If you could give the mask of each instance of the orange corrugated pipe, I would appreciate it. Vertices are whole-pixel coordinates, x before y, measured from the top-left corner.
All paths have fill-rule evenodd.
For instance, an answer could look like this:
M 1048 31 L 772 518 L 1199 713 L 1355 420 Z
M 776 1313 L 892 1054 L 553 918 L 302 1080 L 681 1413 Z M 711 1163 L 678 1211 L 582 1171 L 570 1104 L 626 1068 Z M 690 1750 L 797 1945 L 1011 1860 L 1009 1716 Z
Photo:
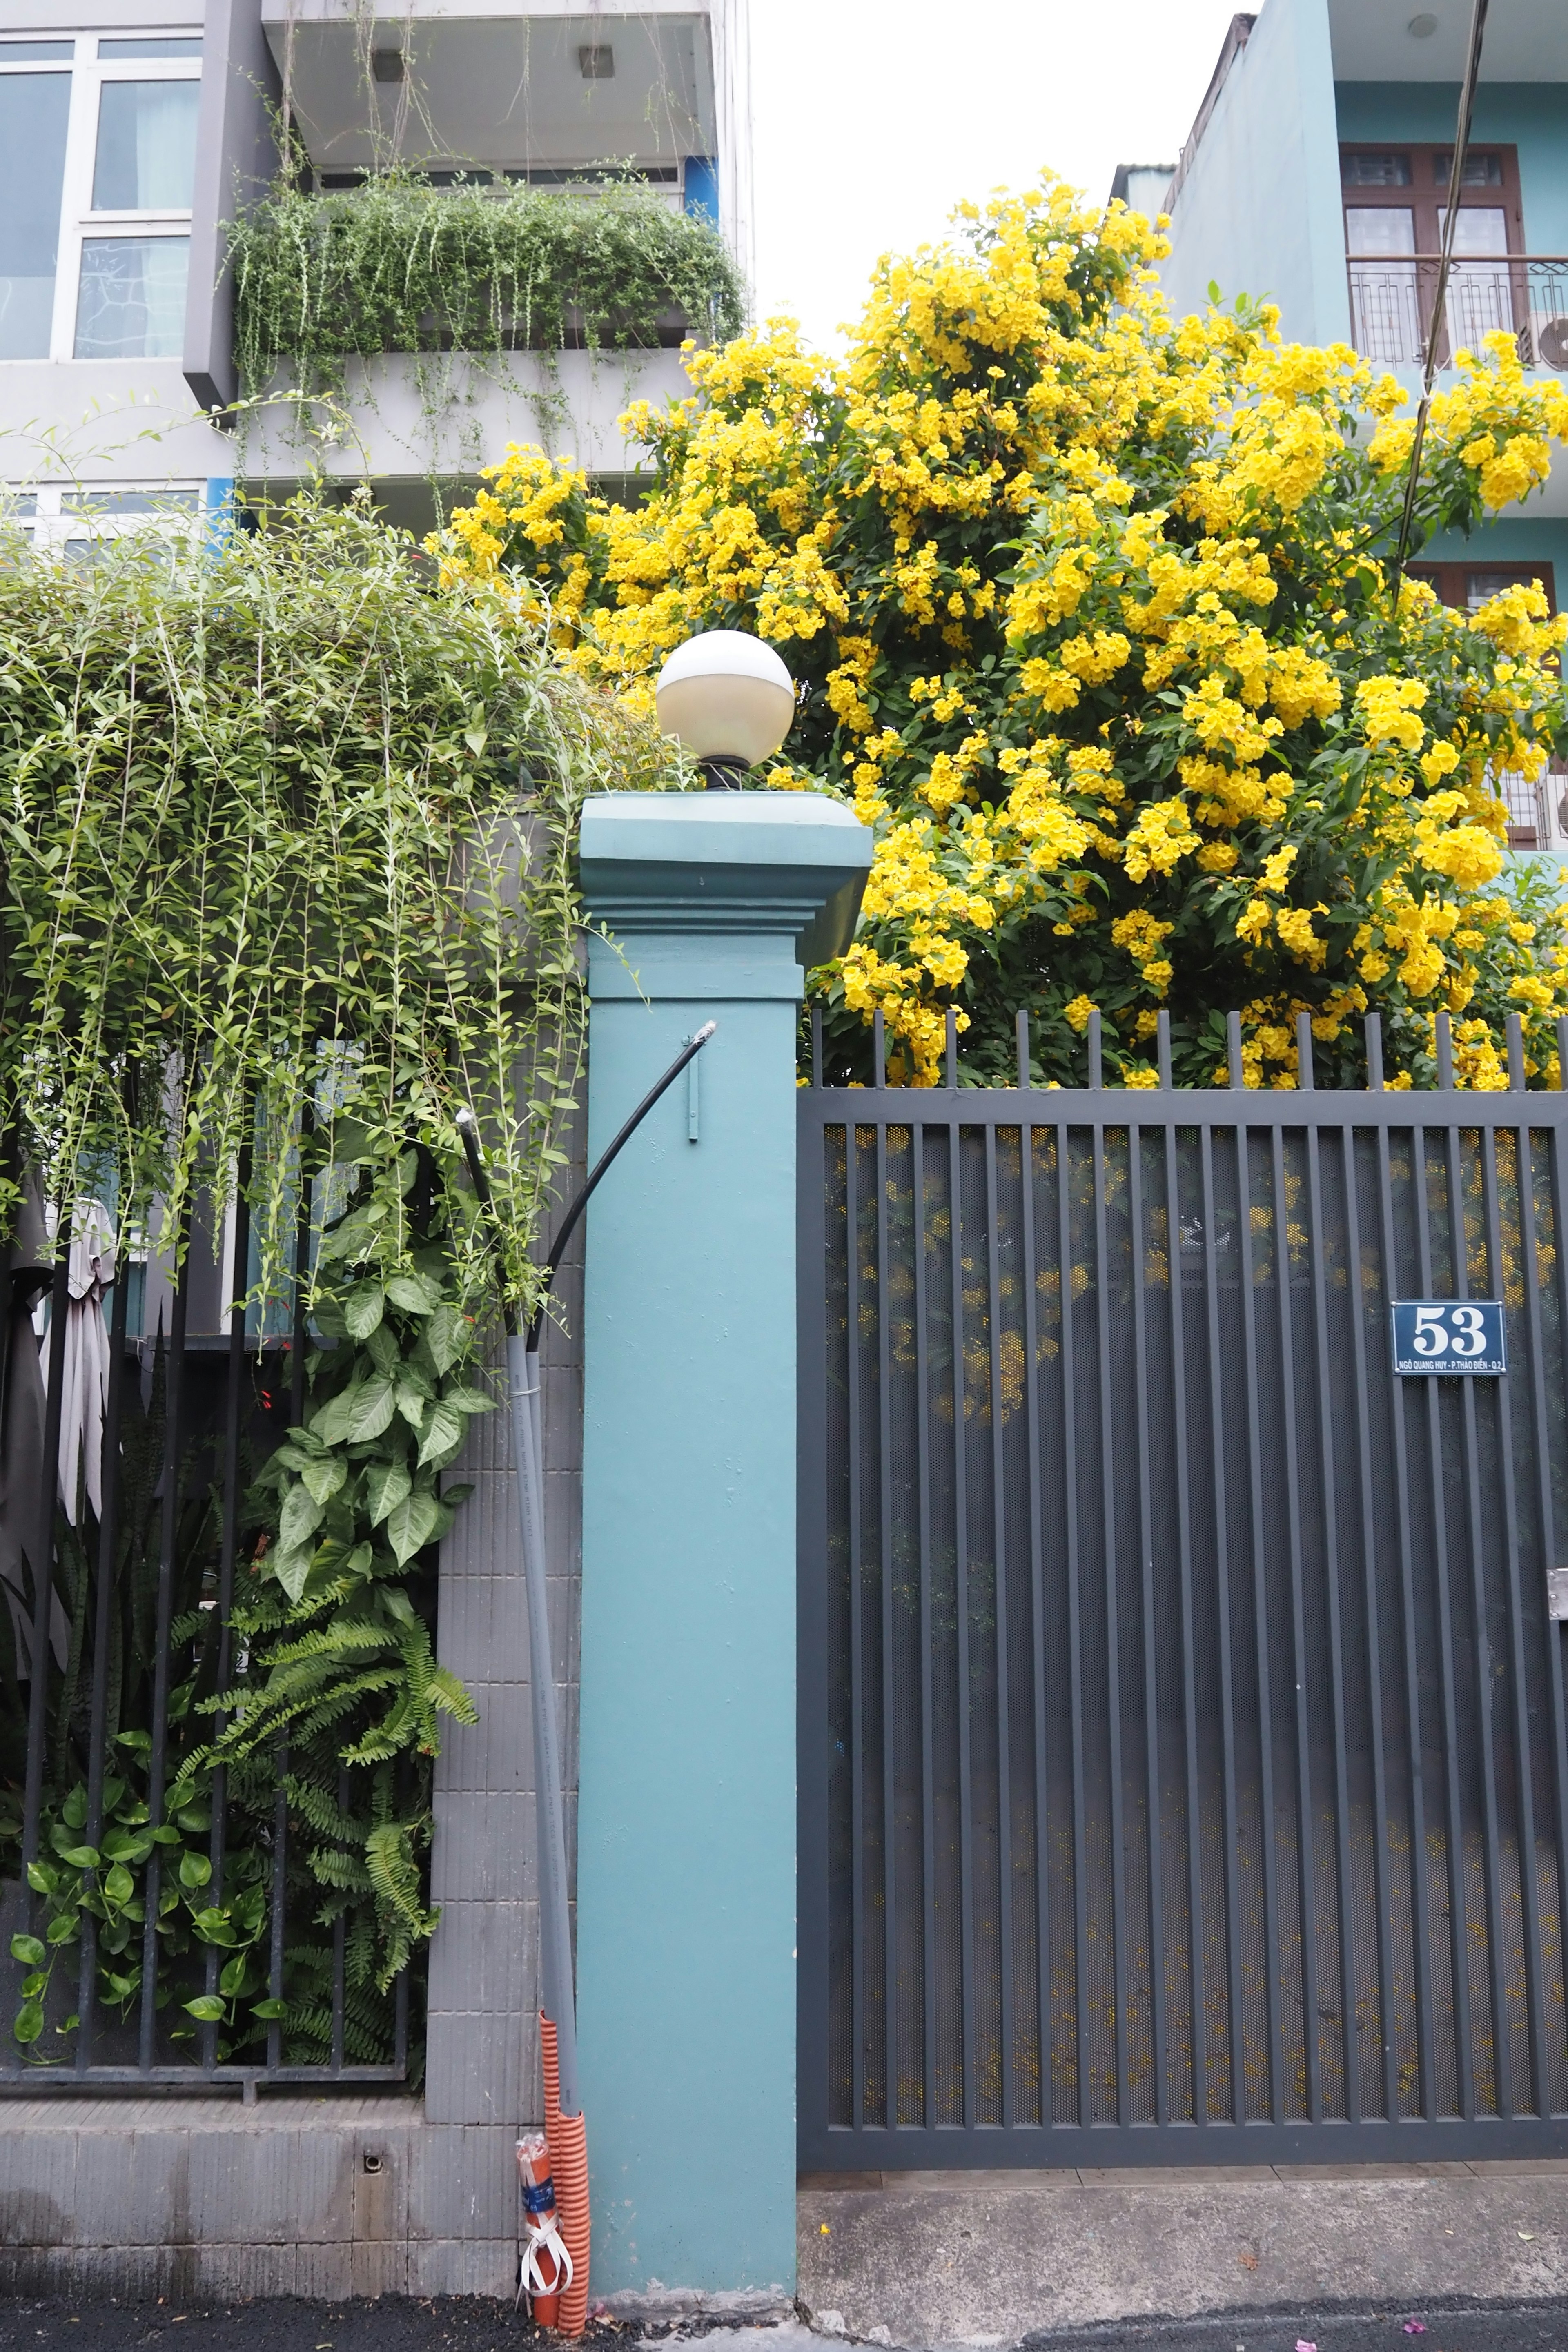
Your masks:
M 560 2298 L 558 2331 L 567 2337 L 580 2337 L 584 2331 L 588 2298 L 591 2230 L 584 2116 L 563 2116 L 560 2105 L 556 2025 L 541 2011 L 540 2024 L 545 2098 L 545 2130 L 562 2238 L 573 2263 L 573 2279 Z

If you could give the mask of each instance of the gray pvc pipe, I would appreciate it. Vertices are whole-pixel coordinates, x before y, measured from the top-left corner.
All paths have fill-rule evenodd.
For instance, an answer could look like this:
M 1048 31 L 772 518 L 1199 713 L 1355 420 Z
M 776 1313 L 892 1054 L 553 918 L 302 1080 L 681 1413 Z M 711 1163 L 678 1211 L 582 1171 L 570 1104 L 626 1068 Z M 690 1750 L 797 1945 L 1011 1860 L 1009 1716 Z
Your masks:
M 521 1334 L 507 1340 L 507 1359 L 531 1652 L 531 1686 L 536 1791 L 542 2010 L 557 2027 L 561 2111 L 567 2116 L 580 2113 L 574 1998 L 559 1731 L 549 1620 L 544 1524 L 539 1358 Z

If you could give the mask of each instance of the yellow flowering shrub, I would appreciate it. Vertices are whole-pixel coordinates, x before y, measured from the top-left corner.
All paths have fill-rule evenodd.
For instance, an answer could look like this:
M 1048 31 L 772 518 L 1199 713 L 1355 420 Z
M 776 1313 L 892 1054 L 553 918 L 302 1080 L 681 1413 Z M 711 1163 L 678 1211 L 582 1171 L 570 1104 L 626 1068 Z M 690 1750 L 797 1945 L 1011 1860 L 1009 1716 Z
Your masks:
M 1080 1080 L 1088 1015 L 1101 1013 L 1108 1069 L 1146 1085 L 1158 1012 L 1169 1010 L 1177 1078 L 1209 1085 L 1223 1076 L 1225 1013 L 1240 1009 L 1250 1083 L 1295 1084 L 1295 1014 L 1311 1015 L 1321 1082 L 1361 1082 L 1360 1013 L 1383 1013 L 1386 1069 L 1400 1083 L 1430 1079 L 1436 1011 L 1453 1013 L 1466 1083 L 1496 1084 L 1510 1012 L 1523 1015 L 1532 1069 L 1556 1068 L 1551 1022 L 1568 1006 L 1568 941 L 1539 881 L 1503 886 L 1505 820 L 1494 777 L 1541 772 L 1567 720 L 1558 659 L 1564 631 L 1537 588 L 1513 587 L 1467 616 L 1388 568 L 1411 436 L 1401 388 L 1347 349 L 1285 345 L 1268 305 L 1171 322 L 1151 266 L 1166 249 L 1157 227 L 1117 205 L 1102 215 L 1048 177 L 1040 188 L 964 210 L 954 241 L 882 263 L 841 362 L 809 352 L 788 320 L 689 358 L 698 394 L 661 414 L 634 409 L 626 427 L 656 452 L 657 482 L 636 509 L 606 504 L 572 466 L 513 446 L 433 545 L 447 581 L 509 579 L 521 617 L 547 625 L 564 660 L 646 712 L 666 653 L 696 629 L 742 626 L 775 643 L 805 691 L 791 741 L 763 782 L 845 797 L 878 836 L 860 935 L 844 961 L 814 975 L 838 1076 L 867 1073 L 870 1019 L 885 1014 L 894 1074 L 922 1084 L 937 1076 L 948 1009 L 965 1031 L 965 1068 L 999 1076 L 1012 1068 L 1014 1012 L 1029 1011 L 1037 1076 Z M 1416 510 L 1418 538 L 1528 495 L 1568 431 L 1568 397 L 1494 336 L 1433 404 Z

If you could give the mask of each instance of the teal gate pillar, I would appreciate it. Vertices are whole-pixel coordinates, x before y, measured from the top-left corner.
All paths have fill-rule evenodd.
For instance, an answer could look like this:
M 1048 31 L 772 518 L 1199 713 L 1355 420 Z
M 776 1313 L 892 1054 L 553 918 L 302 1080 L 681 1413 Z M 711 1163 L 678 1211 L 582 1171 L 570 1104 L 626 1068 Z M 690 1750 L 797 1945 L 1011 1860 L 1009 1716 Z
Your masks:
M 591 2163 L 595 2294 L 644 2288 L 794 2287 L 795 2150 L 795 1036 L 804 969 L 847 945 L 870 854 L 870 835 L 839 805 L 815 795 L 713 792 L 592 798 L 583 814 L 581 864 L 587 906 L 614 940 L 590 940 L 589 1162 L 694 1032 L 711 1019 L 718 1033 L 655 1110 L 590 1207 L 586 1244 L 583 1576 L 577 1895 L 580 2071 Z

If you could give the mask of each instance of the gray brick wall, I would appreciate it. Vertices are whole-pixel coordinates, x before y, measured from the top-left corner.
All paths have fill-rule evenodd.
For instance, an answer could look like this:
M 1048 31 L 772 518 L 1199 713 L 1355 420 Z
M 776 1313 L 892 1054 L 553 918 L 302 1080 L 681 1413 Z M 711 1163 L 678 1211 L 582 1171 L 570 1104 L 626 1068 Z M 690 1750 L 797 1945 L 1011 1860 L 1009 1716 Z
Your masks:
M 443 1909 L 430 1959 L 425 2114 L 432 2123 L 512 2127 L 542 2120 L 535 2018 L 539 1998 L 536 1843 L 531 1713 L 531 1663 L 521 1568 L 509 1415 L 502 1410 L 472 1423 L 469 1447 L 451 1475 L 473 1479 L 476 1488 L 441 1549 L 437 1655 L 468 1685 L 480 1714 L 475 1727 L 447 1725 L 436 1774 L 432 1897 Z M 557 1282 L 562 1318 L 548 1329 L 542 1357 L 547 1534 L 554 1657 L 567 1797 L 568 1864 L 574 1881 L 581 1528 L 582 1391 L 582 1229 Z M 579 1127 L 564 1192 L 581 1181 L 582 1130 Z

